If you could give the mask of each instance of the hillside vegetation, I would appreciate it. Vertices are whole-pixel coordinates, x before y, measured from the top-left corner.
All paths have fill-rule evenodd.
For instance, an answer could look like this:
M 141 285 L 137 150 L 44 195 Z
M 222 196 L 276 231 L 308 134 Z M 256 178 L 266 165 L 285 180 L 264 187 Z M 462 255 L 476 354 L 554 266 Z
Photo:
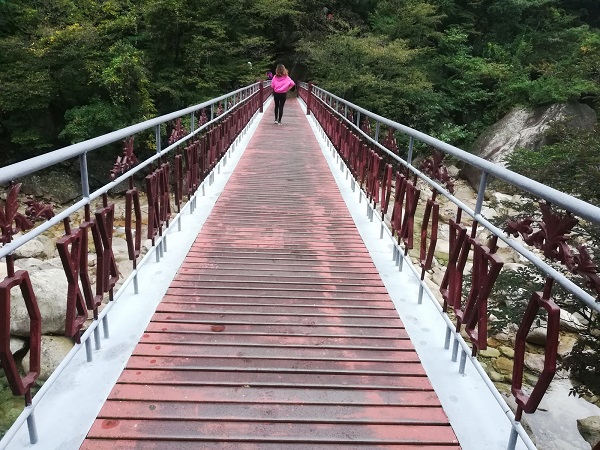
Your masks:
M 569 100 L 584 101 L 597 109 L 600 90 L 600 3 L 596 0 L 344 0 L 281 0 L 0 0 L 0 147 L 7 163 L 77 142 L 150 117 L 197 103 L 263 77 L 278 61 L 287 64 L 294 78 L 313 81 L 375 112 L 467 148 L 481 130 L 516 105 L 537 105 Z

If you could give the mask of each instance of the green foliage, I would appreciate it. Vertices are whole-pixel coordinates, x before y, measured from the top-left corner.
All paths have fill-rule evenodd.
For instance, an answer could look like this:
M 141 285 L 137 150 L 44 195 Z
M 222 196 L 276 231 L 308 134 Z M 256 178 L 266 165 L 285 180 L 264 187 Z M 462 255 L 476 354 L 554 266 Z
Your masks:
M 208 0 L 201 2 L 186 0 L 47 0 L 43 1 L 5 0 L 0 2 L 0 140 L 14 155 L 29 156 L 158 114 L 181 108 L 253 81 L 282 61 L 292 70 L 292 76 L 309 79 L 368 108 L 460 146 L 468 146 L 482 130 L 516 104 L 537 105 L 568 100 L 581 100 L 596 107 L 600 92 L 600 37 L 597 2 L 590 0 L 494 0 L 476 1 L 442 0 L 332 0 L 326 3 L 314 0 Z
M 593 204 L 600 204 L 600 145 L 600 130 L 598 126 L 588 131 L 576 130 L 561 123 L 551 130 L 548 137 L 553 144 L 544 146 L 540 149 L 535 151 L 520 149 L 512 153 L 507 160 L 507 166 L 512 170 Z
M 349 32 L 333 34 L 319 44 L 309 44 L 303 47 L 318 83 L 323 87 L 336 93 L 364 107 L 381 113 L 397 120 L 411 123 L 411 114 L 416 103 L 415 99 L 431 92 L 431 85 L 425 76 L 413 62 L 419 55 L 419 51 L 410 49 L 404 40 L 390 40 L 373 35 L 362 35 L 357 29 Z

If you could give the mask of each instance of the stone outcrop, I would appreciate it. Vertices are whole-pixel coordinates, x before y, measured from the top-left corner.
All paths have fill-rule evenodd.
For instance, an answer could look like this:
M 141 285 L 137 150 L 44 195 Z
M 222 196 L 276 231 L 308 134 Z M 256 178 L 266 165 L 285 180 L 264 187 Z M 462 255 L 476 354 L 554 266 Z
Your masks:
M 487 129 L 475 142 L 472 149 L 474 154 L 494 163 L 503 164 L 507 155 L 520 148 L 532 150 L 537 150 L 548 143 L 545 133 L 553 122 L 566 121 L 571 128 L 589 129 L 593 127 L 597 120 L 596 114 L 593 109 L 586 105 L 574 102 L 566 103 L 554 104 L 548 107 L 540 107 L 533 110 L 522 108 L 514 108 L 499 121 Z M 460 173 L 477 190 L 481 175 L 480 171 L 469 166 L 462 169 Z
M 39 381 L 46 381 L 65 357 L 74 345 L 72 340 L 68 338 L 60 336 L 42 336 L 41 345 L 41 360 Z M 29 372 L 29 352 L 24 358 L 22 364 L 25 372 Z
M 577 420 L 577 426 L 580 433 L 587 442 L 595 449 L 600 442 L 600 416 L 593 416 Z
M 36 296 L 42 319 L 42 334 L 64 334 L 66 310 L 66 300 L 68 285 L 65 273 L 62 269 L 48 268 L 49 269 L 30 272 L 31 283 Z M 18 289 L 11 290 L 12 295 L 10 317 L 11 331 L 11 335 L 27 337 L 29 334 L 29 325 L 30 321 L 24 303 L 22 292 Z

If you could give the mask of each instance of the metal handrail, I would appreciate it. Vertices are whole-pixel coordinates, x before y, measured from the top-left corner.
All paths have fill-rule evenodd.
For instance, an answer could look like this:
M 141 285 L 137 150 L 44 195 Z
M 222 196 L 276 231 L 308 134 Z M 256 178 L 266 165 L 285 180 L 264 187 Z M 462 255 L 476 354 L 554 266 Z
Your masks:
M 411 137 L 453 156 L 485 173 L 502 180 L 510 184 L 561 207 L 568 211 L 588 220 L 594 223 L 600 223 L 600 207 L 596 206 L 507 169 L 433 137 L 409 127 L 376 114 L 312 84 L 313 91 L 329 99 L 341 103 L 382 124 L 393 128 Z M 384 149 L 391 156 L 400 161 L 397 155 Z
M 51 166 L 79 156 L 103 146 L 122 140 L 130 136 L 160 125 L 211 106 L 238 94 L 249 90 L 255 92 L 262 82 L 258 82 L 205 102 L 161 116 L 115 131 L 35 157 L 0 168 L 0 184 L 4 184 L 13 180 Z

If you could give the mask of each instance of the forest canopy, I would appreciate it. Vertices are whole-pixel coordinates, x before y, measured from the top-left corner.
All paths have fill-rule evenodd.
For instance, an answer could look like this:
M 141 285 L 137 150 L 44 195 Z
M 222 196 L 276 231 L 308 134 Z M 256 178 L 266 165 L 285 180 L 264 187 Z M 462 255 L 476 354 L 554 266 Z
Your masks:
M 303 0 L 0 0 L 0 146 L 9 159 L 29 157 L 155 116 L 197 103 L 257 80 L 282 61 L 297 80 L 311 81 L 375 112 L 467 148 L 481 130 L 516 105 L 540 105 L 569 100 L 583 101 L 598 110 L 600 89 L 600 3 L 596 0 L 333 0 L 329 1 Z

